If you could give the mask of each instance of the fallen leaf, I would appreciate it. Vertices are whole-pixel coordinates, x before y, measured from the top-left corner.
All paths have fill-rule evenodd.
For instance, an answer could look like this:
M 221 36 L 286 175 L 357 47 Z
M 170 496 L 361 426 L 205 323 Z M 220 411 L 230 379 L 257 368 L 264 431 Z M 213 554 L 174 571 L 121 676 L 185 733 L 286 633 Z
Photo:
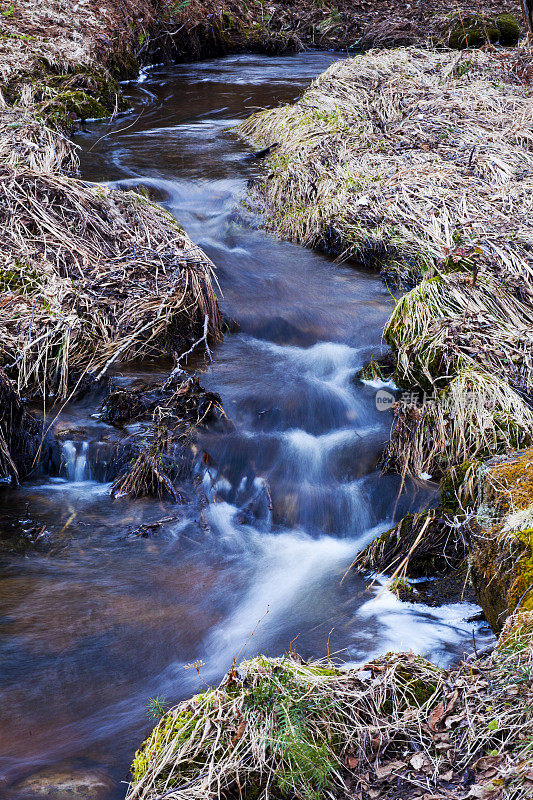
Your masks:
M 388 763 L 380 767 L 375 767 L 376 778 L 381 779 L 387 777 L 392 774 L 395 770 L 405 768 L 405 764 L 403 762 L 395 760 Z
M 428 724 L 431 730 L 435 732 L 438 732 L 438 727 L 445 715 L 445 706 L 444 701 L 441 701 L 433 710 L 429 716 L 428 720 Z
M 424 754 L 420 753 L 415 753 L 411 758 L 409 762 L 412 767 L 417 771 L 419 771 L 430 762 Z

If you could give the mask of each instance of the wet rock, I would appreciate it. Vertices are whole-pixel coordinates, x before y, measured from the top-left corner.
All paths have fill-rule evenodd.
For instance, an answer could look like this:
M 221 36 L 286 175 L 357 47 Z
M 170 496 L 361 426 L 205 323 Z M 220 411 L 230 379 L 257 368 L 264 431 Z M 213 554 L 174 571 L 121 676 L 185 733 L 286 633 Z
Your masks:
M 47 798 L 51 800 L 107 800 L 111 795 L 114 784 L 110 777 L 100 770 L 88 771 L 62 771 L 44 770 L 27 778 L 15 787 L 13 796 L 19 797 L 23 796 L 27 800 L 36 800 L 40 798 Z
M 512 46 L 517 44 L 521 31 L 520 24 L 512 14 L 504 13 L 495 18 L 489 18 L 478 14 L 464 17 L 455 21 L 449 33 L 448 44 L 452 49 L 460 49 L 480 47 L 488 43 L 497 43 L 506 46 Z

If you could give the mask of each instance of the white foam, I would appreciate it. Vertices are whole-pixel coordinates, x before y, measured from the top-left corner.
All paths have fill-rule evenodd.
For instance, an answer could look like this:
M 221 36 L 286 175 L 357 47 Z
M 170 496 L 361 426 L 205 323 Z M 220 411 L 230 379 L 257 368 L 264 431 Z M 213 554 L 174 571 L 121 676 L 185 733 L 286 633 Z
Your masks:
M 366 621 L 375 618 L 379 625 L 379 638 L 376 644 L 376 655 L 390 650 L 397 651 L 412 651 L 423 654 L 432 659 L 438 659 L 447 646 L 456 644 L 466 640 L 468 633 L 474 630 L 474 624 L 467 622 L 468 618 L 479 612 L 479 607 L 471 603 L 465 602 L 447 604 L 436 607 L 429 606 L 425 604 L 401 601 L 391 592 L 379 585 L 375 590 L 375 596 L 360 607 L 356 615 L 357 621 Z

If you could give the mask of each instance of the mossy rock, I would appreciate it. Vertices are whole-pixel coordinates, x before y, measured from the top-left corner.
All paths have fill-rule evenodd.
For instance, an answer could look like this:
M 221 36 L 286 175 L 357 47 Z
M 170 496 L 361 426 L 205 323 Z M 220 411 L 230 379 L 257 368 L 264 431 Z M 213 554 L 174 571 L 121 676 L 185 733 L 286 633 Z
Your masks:
M 419 536 L 422 535 L 409 557 L 405 573 L 408 578 L 433 577 L 451 572 L 459 567 L 463 563 L 466 553 L 462 537 L 458 535 L 456 529 L 450 526 L 448 520 L 465 519 L 465 513 L 473 504 L 476 498 L 472 490 L 472 477 L 476 475 L 479 465 L 478 461 L 468 461 L 447 471 L 441 481 L 440 488 L 440 501 L 435 509 L 406 515 L 396 525 L 379 536 L 360 553 L 356 561 L 356 566 L 363 571 L 385 571 L 394 569 L 407 555 Z M 403 599 L 409 599 L 409 590 L 401 585 L 398 595 Z
M 82 90 L 71 90 L 58 93 L 52 101 L 46 103 L 42 110 L 48 120 L 54 121 L 59 127 L 68 127 L 69 123 L 77 119 L 85 120 L 88 119 L 98 119 L 108 116 L 108 110 L 102 103 Z
M 500 632 L 508 616 L 519 611 L 533 611 L 533 528 L 523 531 L 503 531 L 500 525 L 481 532 L 471 559 L 471 568 L 474 585 L 479 602 L 489 623 L 495 632 Z
M 478 514 L 482 525 L 486 519 L 491 520 L 498 519 L 511 512 L 527 510 L 533 502 L 533 447 L 517 452 L 510 456 L 499 456 L 485 463 L 482 469 L 481 502 Z
M 393 376 L 396 364 L 395 358 L 391 351 L 377 356 L 372 356 L 370 361 L 357 373 L 356 378 L 361 381 L 373 380 L 384 381 L 389 381 Z
M 481 464 L 480 460 L 470 460 L 447 470 L 440 482 L 440 502 L 438 508 L 441 513 L 449 516 L 461 514 L 473 506 L 477 499 L 477 493 L 474 489 L 477 485 L 476 474 Z
M 517 19 L 511 13 L 503 13 L 498 16 L 495 21 L 499 32 L 499 43 L 504 46 L 515 46 L 519 41 L 521 34 L 521 26 Z
M 455 21 L 450 31 L 448 39 L 449 48 L 456 49 L 477 48 L 489 43 L 494 43 L 498 41 L 500 37 L 500 32 L 494 20 L 480 15 L 471 15 Z
M 393 665 L 395 672 L 395 699 L 397 703 L 401 697 L 400 708 L 408 709 L 412 708 L 419 709 L 425 706 L 433 706 L 438 701 L 444 675 L 443 671 L 423 657 L 411 653 L 407 654 L 387 653 L 386 655 L 374 660 L 367 665 L 368 670 L 380 672 Z M 383 711 L 388 715 L 393 711 L 394 701 L 387 691 L 383 696 Z
M 407 515 L 392 528 L 382 534 L 362 551 L 356 559 L 355 566 L 361 571 L 392 572 L 409 553 L 409 558 L 405 568 L 405 575 L 409 578 L 427 578 L 446 573 L 461 564 L 466 554 L 463 540 L 459 537 L 454 537 L 446 520 L 437 509 Z
M 480 477 L 481 501 L 477 516 L 479 528 L 471 558 L 472 577 L 479 601 L 492 628 L 499 633 L 508 616 L 514 613 L 533 610 L 533 448 L 508 457 L 493 459 L 482 468 Z
M 455 20 L 448 36 L 448 47 L 455 49 L 477 48 L 489 43 L 498 43 L 504 46 L 513 46 L 517 44 L 521 34 L 521 28 L 517 19 L 511 13 L 503 13 L 495 18 L 491 18 L 480 15 L 472 15 Z

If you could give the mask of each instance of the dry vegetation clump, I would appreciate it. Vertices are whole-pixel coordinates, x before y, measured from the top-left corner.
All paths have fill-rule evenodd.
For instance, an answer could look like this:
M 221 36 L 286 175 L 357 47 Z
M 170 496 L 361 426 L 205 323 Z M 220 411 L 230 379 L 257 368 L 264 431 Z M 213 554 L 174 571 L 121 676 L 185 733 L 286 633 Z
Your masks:
M 62 133 L 47 126 L 40 120 L 36 118 L 31 104 L 12 107 L 2 104 L 0 108 L 0 165 L 15 168 L 29 169 L 35 172 L 56 172 L 75 173 L 78 167 L 75 145 Z
M 198 429 L 206 426 L 227 428 L 229 422 L 224 412 L 220 395 L 204 390 L 196 377 L 177 370 L 163 383 L 131 390 L 120 389 L 111 393 L 105 402 L 102 418 L 115 425 L 133 421 L 145 421 L 149 423 L 147 428 L 121 442 L 120 449 L 126 448 L 134 453 L 131 459 L 120 471 L 111 487 L 111 495 L 136 497 L 149 496 L 163 497 L 168 496 L 177 503 L 182 499 L 175 487 L 176 480 L 191 476 L 195 453 L 194 439 Z
M 259 799 L 293 797 L 302 800 L 322 798 L 459 798 L 470 797 L 523 800 L 533 784 L 531 745 L 533 738 L 533 625 L 528 615 L 518 616 L 508 623 L 499 647 L 490 657 L 471 659 L 446 672 L 411 654 L 389 654 L 358 669 L 341 669 L 324 662 L 304 663 L 294 655 L 276 659 L 260 656 L 231 669 L 219 687 L 184 701 L 166 713 L 137 753 L 132 767 L 133 779 L 127 798 L 182 800 L 251 797 Z
M 530 405 L 502 379 L 474 368 L 463 368 L 435 397 L 419 405 L 400 400 L 394 407 L 395 420 L 390 441 L 385 451 L 383 462 L 384 468 L 406 474 L 440 476 L 450 467 L 471 459 L 488 458 L 497 453 L 505 453 L 508 449 L 528 446 L 533 440 L 533 411 Z
M 4 371 L 0 368 L 0 480 L 9 480 L 14 483 L 27 476 L 36 466 L 42 446 L 42 425 L 28 412 L 11 382 L 7 377 Z
M 434 274 L 436 266 L 458 247 L 473 249 L 483 244 L 483 253 L 519 273 L 532 271 L 530 226 L 533 153 L 530 130 L 533 114 L 530 89 L 505 82 L 500 57 L 480 51 L 459 54 L 411 49 L 373 52 L 335 63 L 321 75 L 295 104 L 255 114 L 240 125 L 239 133 L 260 146 L 278 144 L 269 161 L 269 171 L 256 187 L 272 225 L 280 233 L 303 244 L 333 249 L 339 257 L 382 263 L 408 277 Z M 513 237 L 509 235 L 509 208 L 513 208 Z
M 524 50 L 506 54 L 477 51 L 455 54 L 408 49 L 373 53 L 336 63 L 318 78 L 295 105 L 258 113 L 240 125 L 240 133 L 262 146 L 275 145 L 268 174 L 255 186 L 254 196 L 261 200 L 275 230 L 306 245 L 326 248 L 345 258 L 381 267 L 387 280 L 405 284 L 422 281 L 397 304 L 384 334 L 398 358 L 395 379 L 402 388 L 425 390 L 432 400 L 418 404 L 400 403 L 385 465 L 403 473 L 440 475 L 451 465 L 531 443 L 533 432 L 533 413 L 529 405 L 533 357 L 533 237 L 530 223 L 533 213 L 533 95 L 531 87 L 523 84 Z
M 0 222 L 4 231 L 0 245 L 0 324 L 2 335 L 0 362 L 22 393 L 64 398 L 79 378 L 88 373 L 99 379 L 112 364 L 134 359 L 180 353 L 202 332 L 206 319 L 209 336 L 219 336 L 219 315 L 212 282 L 213 266 L 201 250 L 194 246 L 170 214 L 133 192 L 125 193 L 52 174 L 4 169 L 0 173 Z

